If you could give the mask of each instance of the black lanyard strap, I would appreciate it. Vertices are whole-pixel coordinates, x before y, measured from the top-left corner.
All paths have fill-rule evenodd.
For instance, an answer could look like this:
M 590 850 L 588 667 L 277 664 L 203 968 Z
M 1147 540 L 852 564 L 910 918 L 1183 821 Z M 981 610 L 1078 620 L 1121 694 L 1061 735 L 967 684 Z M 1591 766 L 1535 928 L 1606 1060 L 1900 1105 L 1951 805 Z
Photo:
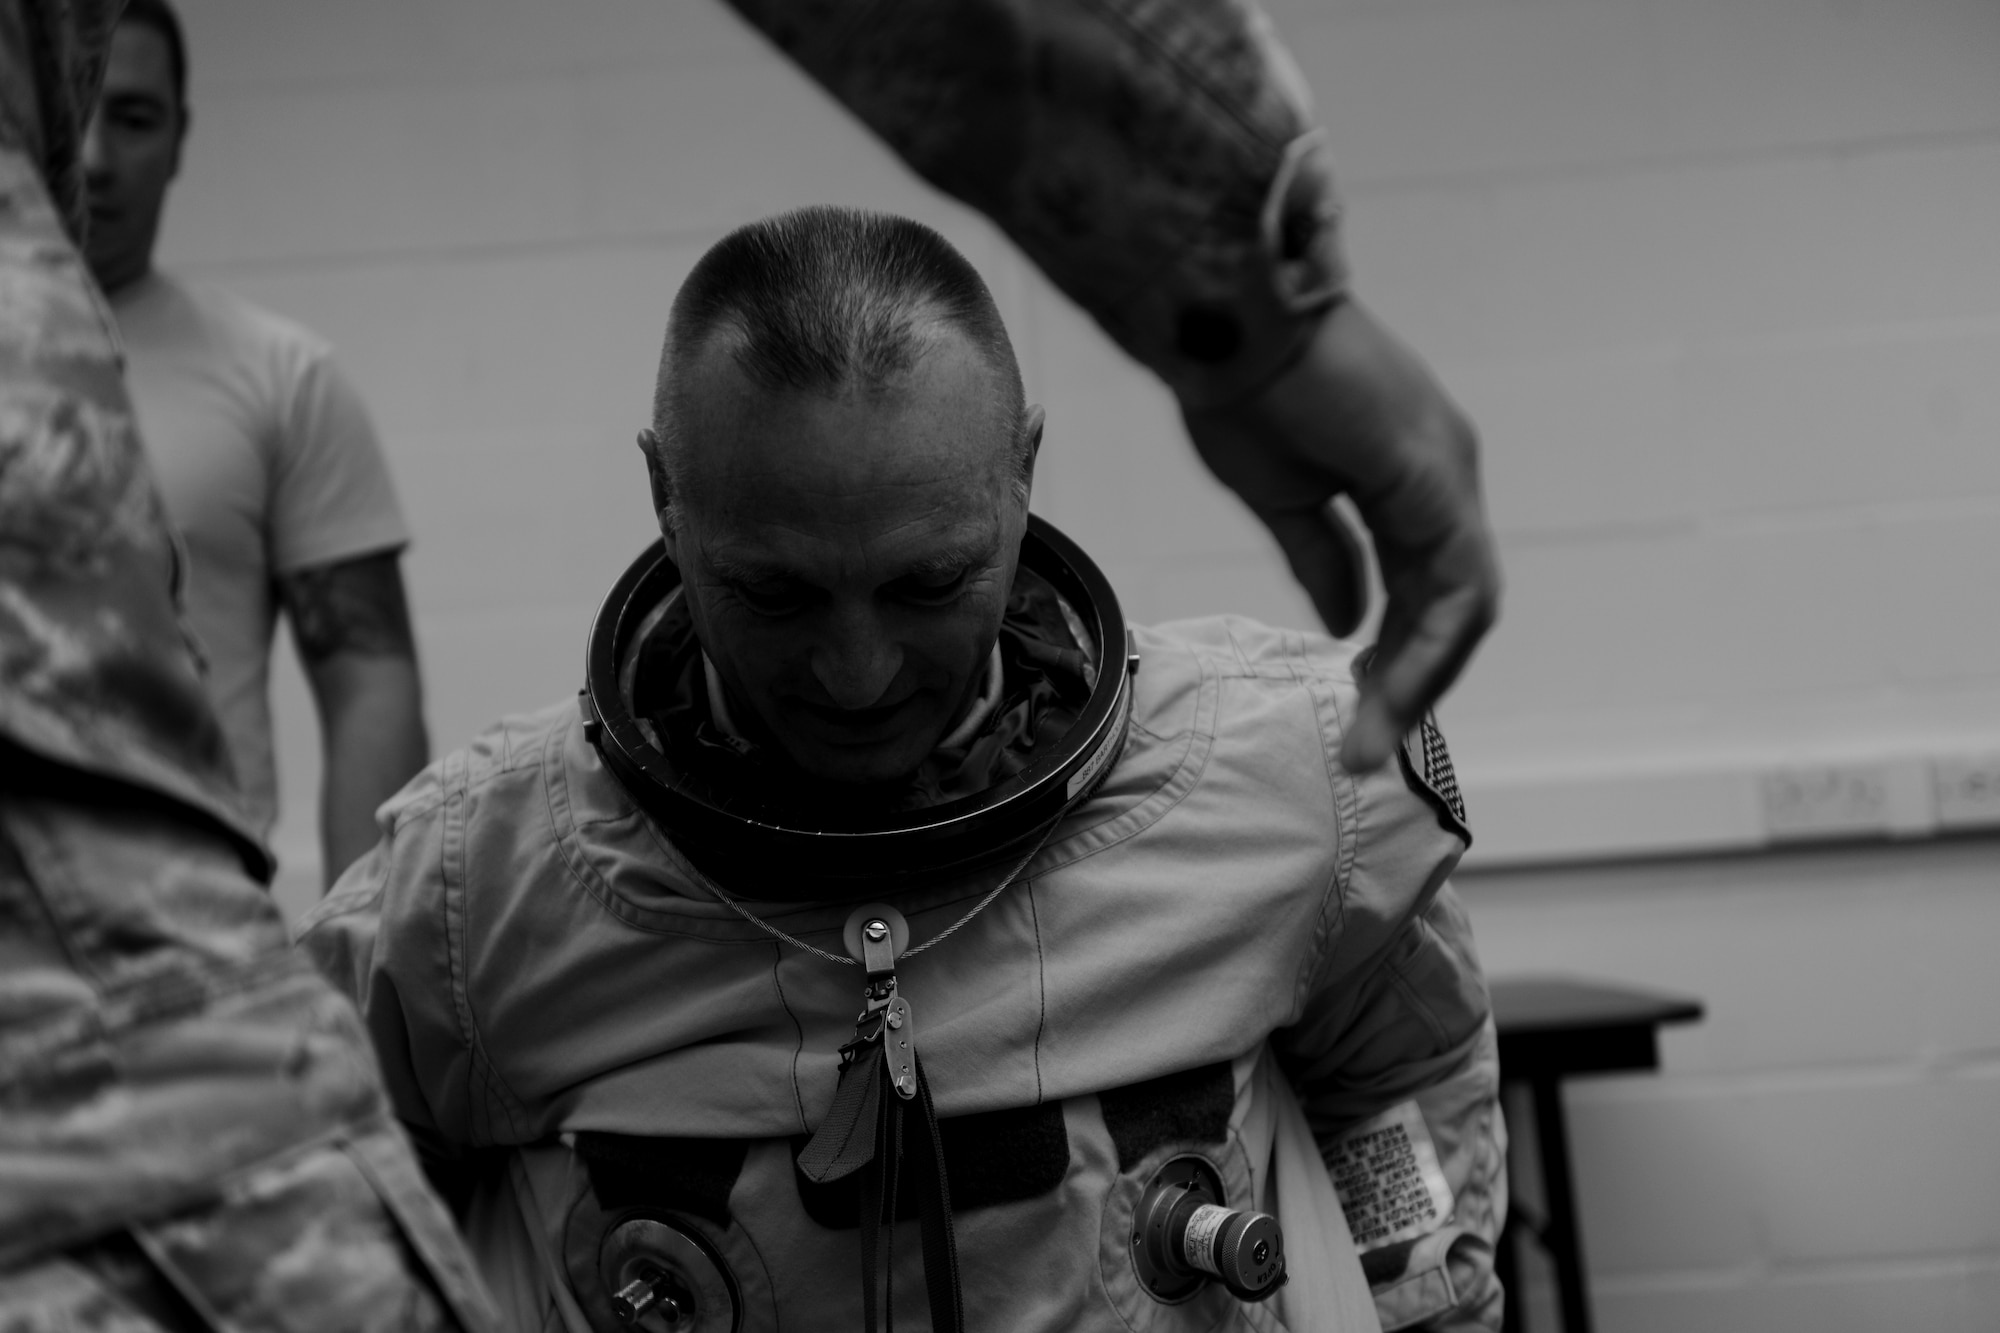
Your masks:
M 948 1186 L 933 1099 L 915 1047 L 913 1018 L 907 1001 L 897 994 L 892 945 L 870 938 L 864 960 L 869 979 L 855 1037 L 841 1048 L 842 1062 L 834 1099 L 824 1120 L 798 1156 L 797 1167 L 810 1181 L 825 1184 L 858 1172 L 865 1330 L 893 1333 L 893 1232 L 906 1140 L 910 1148 L 911 1184 L 917 1189 L 925 1279 L 934 1333 L 964 1333 L 963 1304 Z

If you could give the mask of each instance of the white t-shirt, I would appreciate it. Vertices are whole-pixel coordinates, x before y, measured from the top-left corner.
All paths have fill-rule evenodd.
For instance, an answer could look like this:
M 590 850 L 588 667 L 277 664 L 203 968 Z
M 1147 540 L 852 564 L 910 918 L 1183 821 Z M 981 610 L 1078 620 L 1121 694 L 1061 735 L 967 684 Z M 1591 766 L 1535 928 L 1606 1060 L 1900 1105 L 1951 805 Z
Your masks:
M 278 805 L 267 684 L 269 651 L 278 608 L 275 579 L 302 569 L 402 547 L 409 540 L 379 442 L 358 393 L 334 366 L 329 346 L 303 327 L 226 294 L 155 271 L 111 298 L 127 358 L 127 380 L 148 455 L 170 514 L 181 531 L 191 556 L 186 589 L 187 615 L 209 656 L 209 690 L 235 762 L 248 814 L 267 835 Z

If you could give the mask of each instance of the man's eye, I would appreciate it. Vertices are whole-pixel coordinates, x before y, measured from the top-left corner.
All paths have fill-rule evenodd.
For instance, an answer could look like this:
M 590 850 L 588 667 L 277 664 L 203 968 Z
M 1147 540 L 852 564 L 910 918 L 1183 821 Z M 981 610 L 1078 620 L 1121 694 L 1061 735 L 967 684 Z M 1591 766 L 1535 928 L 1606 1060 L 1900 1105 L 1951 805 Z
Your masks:
M 963 590 L 970 573 L 962 570 L 942 575 L 912 576 L 901 581 L 899 591 L 904 599 L 921 604 L 940 605 L 956 599 Z
M 780 583 L 776 584 L 738 584 L 733 590 L 738 598 L 758 614 L 775 616 L 789 614 L 803 608 L 806 599 L 801 589 Z
M 166 119 L 165 109 L 146 101 L 121 100 L 109 103 L 105 108 L 105 118 L 114 129 L 129 133 L 143 133 L 150 132 L 162 126 Z

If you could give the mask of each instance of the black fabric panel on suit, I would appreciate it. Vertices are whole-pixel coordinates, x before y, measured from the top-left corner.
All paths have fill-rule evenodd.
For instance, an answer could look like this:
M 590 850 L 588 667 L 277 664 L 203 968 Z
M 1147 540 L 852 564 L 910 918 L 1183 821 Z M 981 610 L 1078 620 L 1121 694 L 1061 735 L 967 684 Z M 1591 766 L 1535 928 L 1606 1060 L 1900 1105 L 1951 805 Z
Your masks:
M 1418 1242 L 1417 1238 L 1385 1246 L 1365 1253 L 1360 1257 L 1364 1275 L 1373 1287 L 1392 1281 L 1404 1275 L 1410 1253 Z
M 749 1140 L 639 1137 L 588 1131 L 576 1134 L 575 1149 L 584 1160 L 593 1192 L 601 1206 L 607 1210 L 635 1206 L 663 1207 L 690 1213 L 726 1227 L 730 1222 L 728 1199 L 747 1155 Z
M 1229 1063 L 1221 1062 L 1098 1093 L 1104 1123 L 1117 1151 L 1120 1171 L 1128 1171 L 1156 1147 L 1173 1142 L 1219 1143 L 1225 1139 L 1235 1099 L 1234 1080 Z
M 492 1148 L 465 1149 L 451 1158 L 428 1151 L 433 1136 L 404 1124 L 403 1128 L 417 1152 L 420 1165 L 434 1190 L 441 1196 L 454 1216 L 462 1222 L 480 1182 L 494 1173 L 504 1171 L 508 1149 Z
M 939 1135 L 953 1214 L 1033 1198 L 1053 1190 L 1067 1174 L 1070 1150 L 1060 1103 L 939 1119 Z M 795 1170 L 794 1178 L 804 1210 L 818 1224 L 832 1230 L 858 1227 L 858 1173 L 826 1184 L 816 1184 Z M 918 1199 L 907 1172 L 902 1177 L 896 1204 L 897 1221 L 913 1220 L 918 1216 Z M 792 1141 L 795 1161 L 807 1140 L 802 1136 Z

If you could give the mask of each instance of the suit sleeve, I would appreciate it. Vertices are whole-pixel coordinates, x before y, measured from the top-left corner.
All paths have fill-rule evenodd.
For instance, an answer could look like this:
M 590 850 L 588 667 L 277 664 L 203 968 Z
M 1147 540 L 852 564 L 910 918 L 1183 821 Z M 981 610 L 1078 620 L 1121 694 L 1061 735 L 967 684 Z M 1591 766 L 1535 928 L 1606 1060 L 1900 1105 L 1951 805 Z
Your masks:
M 1354 796 L 1342 834 L 1354 844 L 1340 891 L 1340 925 L 1296 1024 L 1273 1038 L 1281 1059 L 1294 1081 L 1362 1258 L 1384 1329 L 1499 1329 L 1502 1298 L 1491 1260 L 1506 1207 L 1505 1132 L 1499 1107 L 1497 1049 L 1486 989 L 1464 908 L 1446 880 L 1463 849 L 1462 822 L 1407 763 L 1352 781 Z
M 1331 170 L 1323 138 L 1313 128 L 1304 80 L 1252 0 L 956 0 L 950 3 L 815 3 L 811 0 L 731 0 L 732 5 L 933 184 L 987 214 L 1130 354 L 1164 378 L 1188 407 L 1219 406 L 1254 391 L 1291 361 L 1345 285 Z
M 372 851 L 352 866 L 301 924 L 298 942 L 321 973 L 354 1002 L 368 1031 L 394 1113 L 407 1130 L 427 1174 L 449 1203 L 460 1205 L 476 1160 L 473 1045 L 466 1032 L 453 980 L 444 878 L 439 871 L 449 806 L 440 799 L 436 768 L 421 775 L 381 813 L 385 835 Z

